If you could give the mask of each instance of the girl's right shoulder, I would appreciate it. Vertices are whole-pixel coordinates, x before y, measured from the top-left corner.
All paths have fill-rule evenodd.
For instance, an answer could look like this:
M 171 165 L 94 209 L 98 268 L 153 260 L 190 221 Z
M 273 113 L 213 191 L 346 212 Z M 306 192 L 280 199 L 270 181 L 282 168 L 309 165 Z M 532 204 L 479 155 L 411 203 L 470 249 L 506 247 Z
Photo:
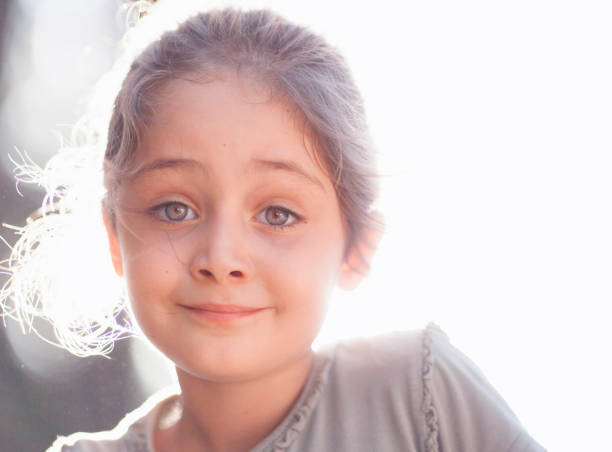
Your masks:
M 65 437 L 59 436 L 46 452 L 152 452 L 152 445 L 153 433 L 159 422 L 160 416 L 171 416 L 170 412 L 178 398 L 176 386 L 170 386 L 150 396 L 141 406 L 129 413 L 111 430 L 92 433 L 80 432 Z
M 70 435 L 67 437 L 59 437 L 46 452 L 147 452 L 151 451 L 148 445 L 146 430 L 147 420 L 148 419 L 144 418 L 131 425 L 123 434 L 117 432 L 117 426 L 114 430 L 92 433 L 87 433 L 81 432 Z
M 90 439 L 77 439 L 73 434 L 68 437 L 59 437 L 47 451 L 48 452 L 123 452 L 127 450 L 121 446 L 118 441 L 98 441 Z

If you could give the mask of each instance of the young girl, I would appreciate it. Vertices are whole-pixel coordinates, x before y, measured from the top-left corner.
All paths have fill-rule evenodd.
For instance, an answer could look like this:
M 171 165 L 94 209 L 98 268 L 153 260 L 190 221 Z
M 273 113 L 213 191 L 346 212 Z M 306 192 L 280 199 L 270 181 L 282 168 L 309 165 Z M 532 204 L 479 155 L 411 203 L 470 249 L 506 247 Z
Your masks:
M 114 270 L 126 283 L 130 314 L 150 341 L 175 364 L 180 390 L 157 393 L 110 432 L 78 433 L 54 442 L 53 451 L 541 451 L 500 397 L 468 359 L 451 346 L 445 335 L 437 327 L 340 344 L 315 353 L 310 349 L 323 320 L 331 290 L 337 286 L 349 290 L 357 286 L 366 273 L 382 231 L 382 217 L 371 209 L 377 192 L 375 163 L 361 98 L 342 57 L 318 36 L 268 11 L 239 11 L 229 9 L 200 13 L 153 41 L 134 59 L 116 97 L 105 141 L 103 215 Z M 92 303 L 90 298 L 77 300 L 68 312 L 56 309 L 60 296 L 20 297 L 18 292 L 33 281 L 19 278 L 52 234 L 39 225 L 76 214 L 64 204 L 73 196 L 68 183 L 48 197 L 45 215 L 27 226 L 40 232 L 36 240 L 24 233 L 26 243 L 17 244 L 13 278 L 2 297 L 17 299 L 9 314 L 24 319 L 35 313 L 54 320 L 59 339 L 80 355 L 109 350 L 126 328 L 120 300 L 93 317 L 83 315 L 79 303 Z

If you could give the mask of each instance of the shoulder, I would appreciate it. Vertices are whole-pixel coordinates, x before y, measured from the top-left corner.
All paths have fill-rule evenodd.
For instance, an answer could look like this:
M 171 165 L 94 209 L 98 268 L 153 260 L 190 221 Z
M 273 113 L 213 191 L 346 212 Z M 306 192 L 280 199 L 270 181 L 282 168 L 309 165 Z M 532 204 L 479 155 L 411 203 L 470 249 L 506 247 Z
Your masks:
M 407 407 L 417 406 L 421 391 L 422 347 L 423 331 L 417 330 L 388 333 L 373 337 L 354 339 L 338 343 L 334 348 L 329 381 L 335 393 L 345 394 L 354 402 L 361 400 L 364 406 L 388 404 L 390 399 L 394 399 L 408 401 Z
M 75 433 L 65 437 L 59 436 L 47 451 L 48 452 L 151 452 L 151 435 L 160 410 L 176 398 L 177 388 L 172 386 L 154 394 L 139 407 L 126 415 L 112 430 L 92 433 L 82 432 Z
M 395 367 L 399 370 L 408 366 L 418 368 L 422 351 L 423 335 L 423 330 L 415 330 L 413 331 L 401 331 L 389 333 L 373 337 L 354 339 L 336 344 L 334 351 L 334 361 L 339 365 L 351 368 L 353 370 L 366 369 L 370 370 L 380 367 Z
M 449 450 L 454 448 L 458 450 L 487 451 L 526 451 L 539 452 L 544 451 L 527 433 L 509 406 L 489 382 L 474 362 L 451 344 L 447 335 L 435 325 L 430 325 L 423 331 L 423 366 L 422 370 L 423 390 L 423 402 L 422 407 L 428 430 L 428 444 L 431 450 Z
M 363 400 L 363 409 L 375 409 L 380 412 L 383 404 L 393 411 L 393 418 L 401 417 L 411 420 L 410 427 L 424 450 L 517 451 L 543 451 L 524 430 L 517 418 L 503 399 L 491 385 L 478 367 L 464 354 L 452 345 L 447 335 L 437 326 L 430 324 L 426 329 L 391 333 L 372 338 L 355 340 L 339 344 L 335 350 L 333 373 L 337 391 L 345 393 L 350 390 L 353 399 L 357 397 Z
M 145 421 L 140 419 L 124 431 L 116 428 L 112 430 L 93 433 L 80 432 L 72 434 L 67 437 L 59 437 L 46 452 L 124 452 L 136 450 L 145 452 L 147 443 Z

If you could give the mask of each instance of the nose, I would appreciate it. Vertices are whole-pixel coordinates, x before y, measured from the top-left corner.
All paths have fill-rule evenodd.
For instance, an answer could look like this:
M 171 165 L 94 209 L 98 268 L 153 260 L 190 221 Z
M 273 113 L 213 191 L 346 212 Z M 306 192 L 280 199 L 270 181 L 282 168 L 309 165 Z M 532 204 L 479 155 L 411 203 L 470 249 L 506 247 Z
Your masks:
M 251 272 L 251 267 L 246 245 L 244 229 L 239 221 L 230 221 L 220 218 L 210 220 L 201 226 L 201 230 L 195 232 L 197 236 L 192 258 L 190 264 L 190 272 L 193 278 L 200 280 L 210 280 L 220 284 L 228 284 L 247 280 Z

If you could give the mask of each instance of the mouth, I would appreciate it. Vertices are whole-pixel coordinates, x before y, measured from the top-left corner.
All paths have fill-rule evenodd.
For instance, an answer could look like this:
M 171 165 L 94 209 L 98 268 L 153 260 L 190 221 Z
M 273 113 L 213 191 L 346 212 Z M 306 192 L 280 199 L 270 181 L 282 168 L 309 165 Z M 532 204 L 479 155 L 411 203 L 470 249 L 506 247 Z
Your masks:
M 193 305 L 185 305 L 179 304 L 179 306 L 195 316 L 207 322 L 222 323 L 229 323 L 249 319 L 264 311 L 269 308 L 251 307 L 247 306 L 228 304 L 206 303 L 205 304 Z

